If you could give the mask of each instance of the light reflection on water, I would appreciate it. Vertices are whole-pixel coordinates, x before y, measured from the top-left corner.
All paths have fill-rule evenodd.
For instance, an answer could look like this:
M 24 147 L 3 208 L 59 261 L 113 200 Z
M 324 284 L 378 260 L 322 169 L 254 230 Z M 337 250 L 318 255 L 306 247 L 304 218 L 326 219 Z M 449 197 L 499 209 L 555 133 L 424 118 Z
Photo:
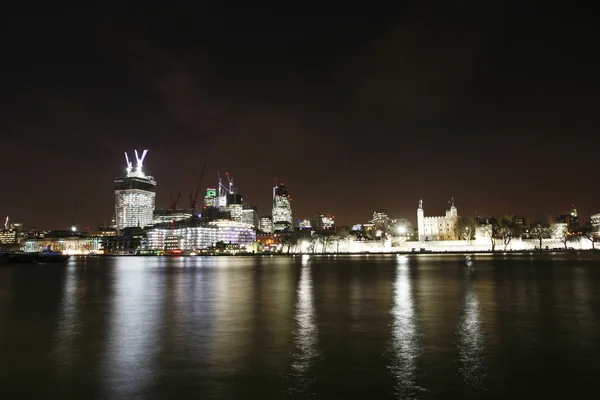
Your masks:
M 395 393 L 399 398 L 406 399 L 416 398 L 417 394 L 423 390 L 417 383 L 417 362 L 421 353 L 421 342 L 415 309 L 409 262 L 407 256 L 398 256 L 397 261 L 396 276 L 393 292 L 394 298 L 392 312 L 393 317 L 392 328 L 392 346 L 394 357 L 389 367 L 396 380 Z
M 238 265 L 227 266 L 222 258 L 208 259 L 215 264 L 215 272 L 211 283 L 214 288 L 214 305 L 211 310 L 214 320 L 214 331 L 210 336 L 209 363 L 219 376 L 237 373 L 247 368 L 245 358 L 252 346 L 253 337 L 255 334 L 253 309 L 256 285 L 251 274 L 238 274 L 234 272 Z
M 77 306 L 79 282 L 77 280 L 77 268 L 72 265 L 66 268 L 64 291 L 61 301 L 55 338 L 57 345 L 54 353 L 57 360 L 57 372 L 68 374 L 73 364 L 71 347 L 76 339 L 78 328 L 77 319 L 78 321 L 79 311 Z
M 465 386 L 478 390 L 485 390 L 485 379 L 484 356 L 485 337 L 482 331 L 479 301 L 475 288 L 475 278 L 473 274 L 468 273 L 467 278 L 467 284 L 462 315 L 458 330 L 459 340 L 459 356 L 461 365 L 459 370 L 464 380 Z
M 317 345 L 317 340 L 318 330 L 316 324 L 315 318 L 312 277 L 309 256 L 303 256 L 302 260 L 301 275 L 298 285 L 296 306 L 295 327 L 293 334 L 293 340 L 295 348 L 293 355 L 291 367 L 291 381 L 289 393 L 293 397 L 300 396 L 303 398 L 310 398 L 314 394 L 311 389 L 315 382 L 316 378 L 314 371 L 314 365 L 319 356 Z
M 143 258 L 124 258 L 118 259 L 115 271 L 114 296 L 112 308 L 109 335 L 103 361 L 104 365 L 103 388 L 108 398 L 126 398 L 136 394 L 145 392 L 152 381 L 156 370 L 154 357 L 160 351 L 158 337 L 161 313 L 159 312 L 163 295 L 160 291 L 162 277 L 148 271 Z
M 352 398 L 531 398 L 531 393 L 544 398 L 568 398 L 574 392 L 597 393 L 600 326 L 599 257 L 591 254 L 586 260 L 540 256 L 512 257 L 478 256 L 476 272 L 465 274 L 464 257 L 419 255 L 370 257 L 314 257 L 246 258 L 226 257 L 171 258 L 105 257 L 77 259 L 75 264 L 52 266 L 3 266 L 0 270 L 0 347 L 4 368 L 0 368 L 0 399 L 27 398 L 92 399 L 150 398 L 259 399 Z

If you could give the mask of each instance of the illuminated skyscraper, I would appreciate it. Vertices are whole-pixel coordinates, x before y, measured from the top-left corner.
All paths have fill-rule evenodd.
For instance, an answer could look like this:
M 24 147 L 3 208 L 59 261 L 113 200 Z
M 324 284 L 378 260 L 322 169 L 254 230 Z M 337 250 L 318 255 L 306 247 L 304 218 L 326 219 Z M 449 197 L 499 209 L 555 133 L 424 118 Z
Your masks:
M 265 215 L 260 218 L 259 225 L 259 230 L 264 233 L 273 233 L 273 220 L 271 215 Z
M 137 149 L 135 153 L 137 163 L 134 171 L 126 152 L 125 157 L 127 165 L 127 176 L 115 179 L 115 206 L 116 226 L 118 230 L 128 227 L 143 227 L 153 223 L 153 212 L 155 207 L 156 183 L 152 176 L 146 176 L 143 171 L 143 162 L 148 150 L 144 150 L 141 157 L 138 156 Z
M 248 205 L 243 205 L 241 222 L 246 223 L 254 227 L 254 228 L 258 228 L 259 226 L 259 222 L 258 218 L 257 207 L 256 206 Z
M 207 188 L 204 200 L 204 205 L 207 207 L 215 207 L 216 205 L 217 194 L 217 190 L 213 188 Z
M 292 231 L 292 214 L 290 200 L 287 190 L 283 183 L 273 188 L 273 207 L 272 211 L 273 225 L 273 231 L 275 232 Z

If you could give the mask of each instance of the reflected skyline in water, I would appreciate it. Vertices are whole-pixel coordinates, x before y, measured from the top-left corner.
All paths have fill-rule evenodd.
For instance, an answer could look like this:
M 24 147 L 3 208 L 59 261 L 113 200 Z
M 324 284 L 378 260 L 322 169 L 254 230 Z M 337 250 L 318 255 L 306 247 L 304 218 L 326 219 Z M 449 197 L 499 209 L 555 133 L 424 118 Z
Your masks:
M 399 398 L 416 398 L 417 394 L 425 390 L 417 385 L 418 368 L 417 364 L 421 349 L 418 321 L 416 317 L 409 261 L 407 256 L 397 256 L 396 278 L 393 291 L 394 301 L 391 312 L 393 316 L 392 331 L 392 345 L 394 358 L 389 368 L 396 379 L 396 393 Z
M 74 343 L 76 343 L 78 332 L 81 328 L 78 319 L 80 314 L 78 300 L 79 302 L 79 285 L 76 266 L 67 266 L 64 281 L 63 295 L 61 300 L 57 326 L 54 339 L 57 343 L 56 348 L 56 363 L 57 373 L 67 375 L 73 368 L 75 363 L 74 356 L 71 351 Z
M 530 398 L 531 390 L 547 398 L 569 396 L 569 386 L 591 393 L 600 389 L 595 377 L 600 356 L 600 293 L 593 289 L 600 284 L 600 258 L 475 256 L 474 273 L 467 273 L 463 256 L 379 255 L 324 257 L 314 255 L 303 257 L 179 257 L 104 257 L 70 260 L 67 265 L 0 268 L 0 348 L 5 362 L 0 372 L 0 398 L 201 398 L 205 399 L 358 398 L 478 398 L 489 395 L 499 398 Z M 561 378 L 565 389 L 547 386 L 548 381 Z
M 485 339 L 482 328 L 479 302 L 475 286 L 475 277 L 473 272 L 467 271 L 465 279 L 466 285 L 463 313 L 459 326 L 458 332 L 459 338 L 460 359 L 461 365 L 460 370 L 466 386 L 479 390 L 485 390 L 484 345 L 485 347 Z
M 109 326 L 106 350 L 102 360 L 103 368 L 103 392 L 110 398 L 123 398 L 132 394 L 146 391 L 152 383 L 156 367 L 156 357 L 161 351 L 162 344 L 159 340 L 163 302 L 165 293 L 160 289 L 164 287 L 162 277 L 146 270 L 146 266 L 142 258 L 125 259 L 121 257 L 118 261 L 116 270 L 114 295 Z
M 318 344 L 318 329 L 316 324 L 311 267 L 309 255 L 303 255 L 301 262 L 301 273 L 297 291 L 297 299 L 295 309 L 295 326 L 293 334 L 295 350 L 293 354 L 290 377 L 292 382 L 289 393 L 292 397 L 300 396 L 303 398 L 311 398 L 313 386 L 316 379 L 316 374 L 314 367 L 319 355 L 317 346 Z

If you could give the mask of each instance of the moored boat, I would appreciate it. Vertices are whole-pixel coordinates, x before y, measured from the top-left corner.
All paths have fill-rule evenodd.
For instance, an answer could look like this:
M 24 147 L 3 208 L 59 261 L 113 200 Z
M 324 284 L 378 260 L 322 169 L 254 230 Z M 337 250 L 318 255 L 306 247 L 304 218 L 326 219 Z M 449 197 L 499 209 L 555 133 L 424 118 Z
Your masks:
M 47 248 L 41 251 L 37 254 L 37 258 L 39 262 L 63 262 L 69 259 L 71 255 L 66 255 L 59 251 L 53 251 L 49 245 Z
M 6 252 L 0 253 L 0 263 L 34 263 L 38 260 L 37 253 L 30 253 L 19 251 L 15 252 Z

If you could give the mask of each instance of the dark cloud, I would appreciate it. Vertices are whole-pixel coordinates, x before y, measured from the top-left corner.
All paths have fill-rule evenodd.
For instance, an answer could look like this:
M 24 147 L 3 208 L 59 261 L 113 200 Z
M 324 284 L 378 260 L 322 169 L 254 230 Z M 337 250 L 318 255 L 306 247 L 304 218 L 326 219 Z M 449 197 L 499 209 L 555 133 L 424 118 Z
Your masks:
M 168 7 L 78 11 L 61 18 L 13 19 L 8 28 L 27 26 L 39 33 L 7 46 L 9 54 L 2 80 L 0 120 L 5 158 L 17 167 L 5 184 L 6 191 L 15 195 L 0 199 L 0 211 L 39 225 L 65 225 L 74 196 L 81 192 L 80 219 L 96 225 L 112 214 L 112 179 L 124 170 L 123 151 L 149 148 L 146 169 L 158 179 L 158 206 L 167 207 L 169 194 L 192 191 L 202 163 L 209 163 L 205 185 L 214 185 L 217 170 L 230 172 L 248 202 L 258 205 L 261 213 L 269 212 L 271 186 L 277 177 L 285 182 L 293 195 L 295 216 L 304 217 L 318 210 L 334 213 L 343 224 L 366 220 L 374 209 L 387 208 L 393 215 L 413 218 L 417 200 L 423 197 L 430 212 L 442 212 L 449 197 L 455 196 L 460 211 L 527 214 L 564 208 L 564 204 L 579 203 L 583 213 L 597 212 L 598 191 L 588 184 L 594 177 L 597 87 L 587 24 L 567 24 L 561 16 L 570 10 L 541 9 L 518 2 L 400 2 L 394 11 L 348 10 L 345 15 L 313 17 L 285 16 L 256 9 L 226 12 L 213 5 L 201 11 Z M 55 212 L 42 211 L 39 193 L 49 193 L 43 203 Z M 182 189 L 183 174 L 191 168 L 193 176 Z

